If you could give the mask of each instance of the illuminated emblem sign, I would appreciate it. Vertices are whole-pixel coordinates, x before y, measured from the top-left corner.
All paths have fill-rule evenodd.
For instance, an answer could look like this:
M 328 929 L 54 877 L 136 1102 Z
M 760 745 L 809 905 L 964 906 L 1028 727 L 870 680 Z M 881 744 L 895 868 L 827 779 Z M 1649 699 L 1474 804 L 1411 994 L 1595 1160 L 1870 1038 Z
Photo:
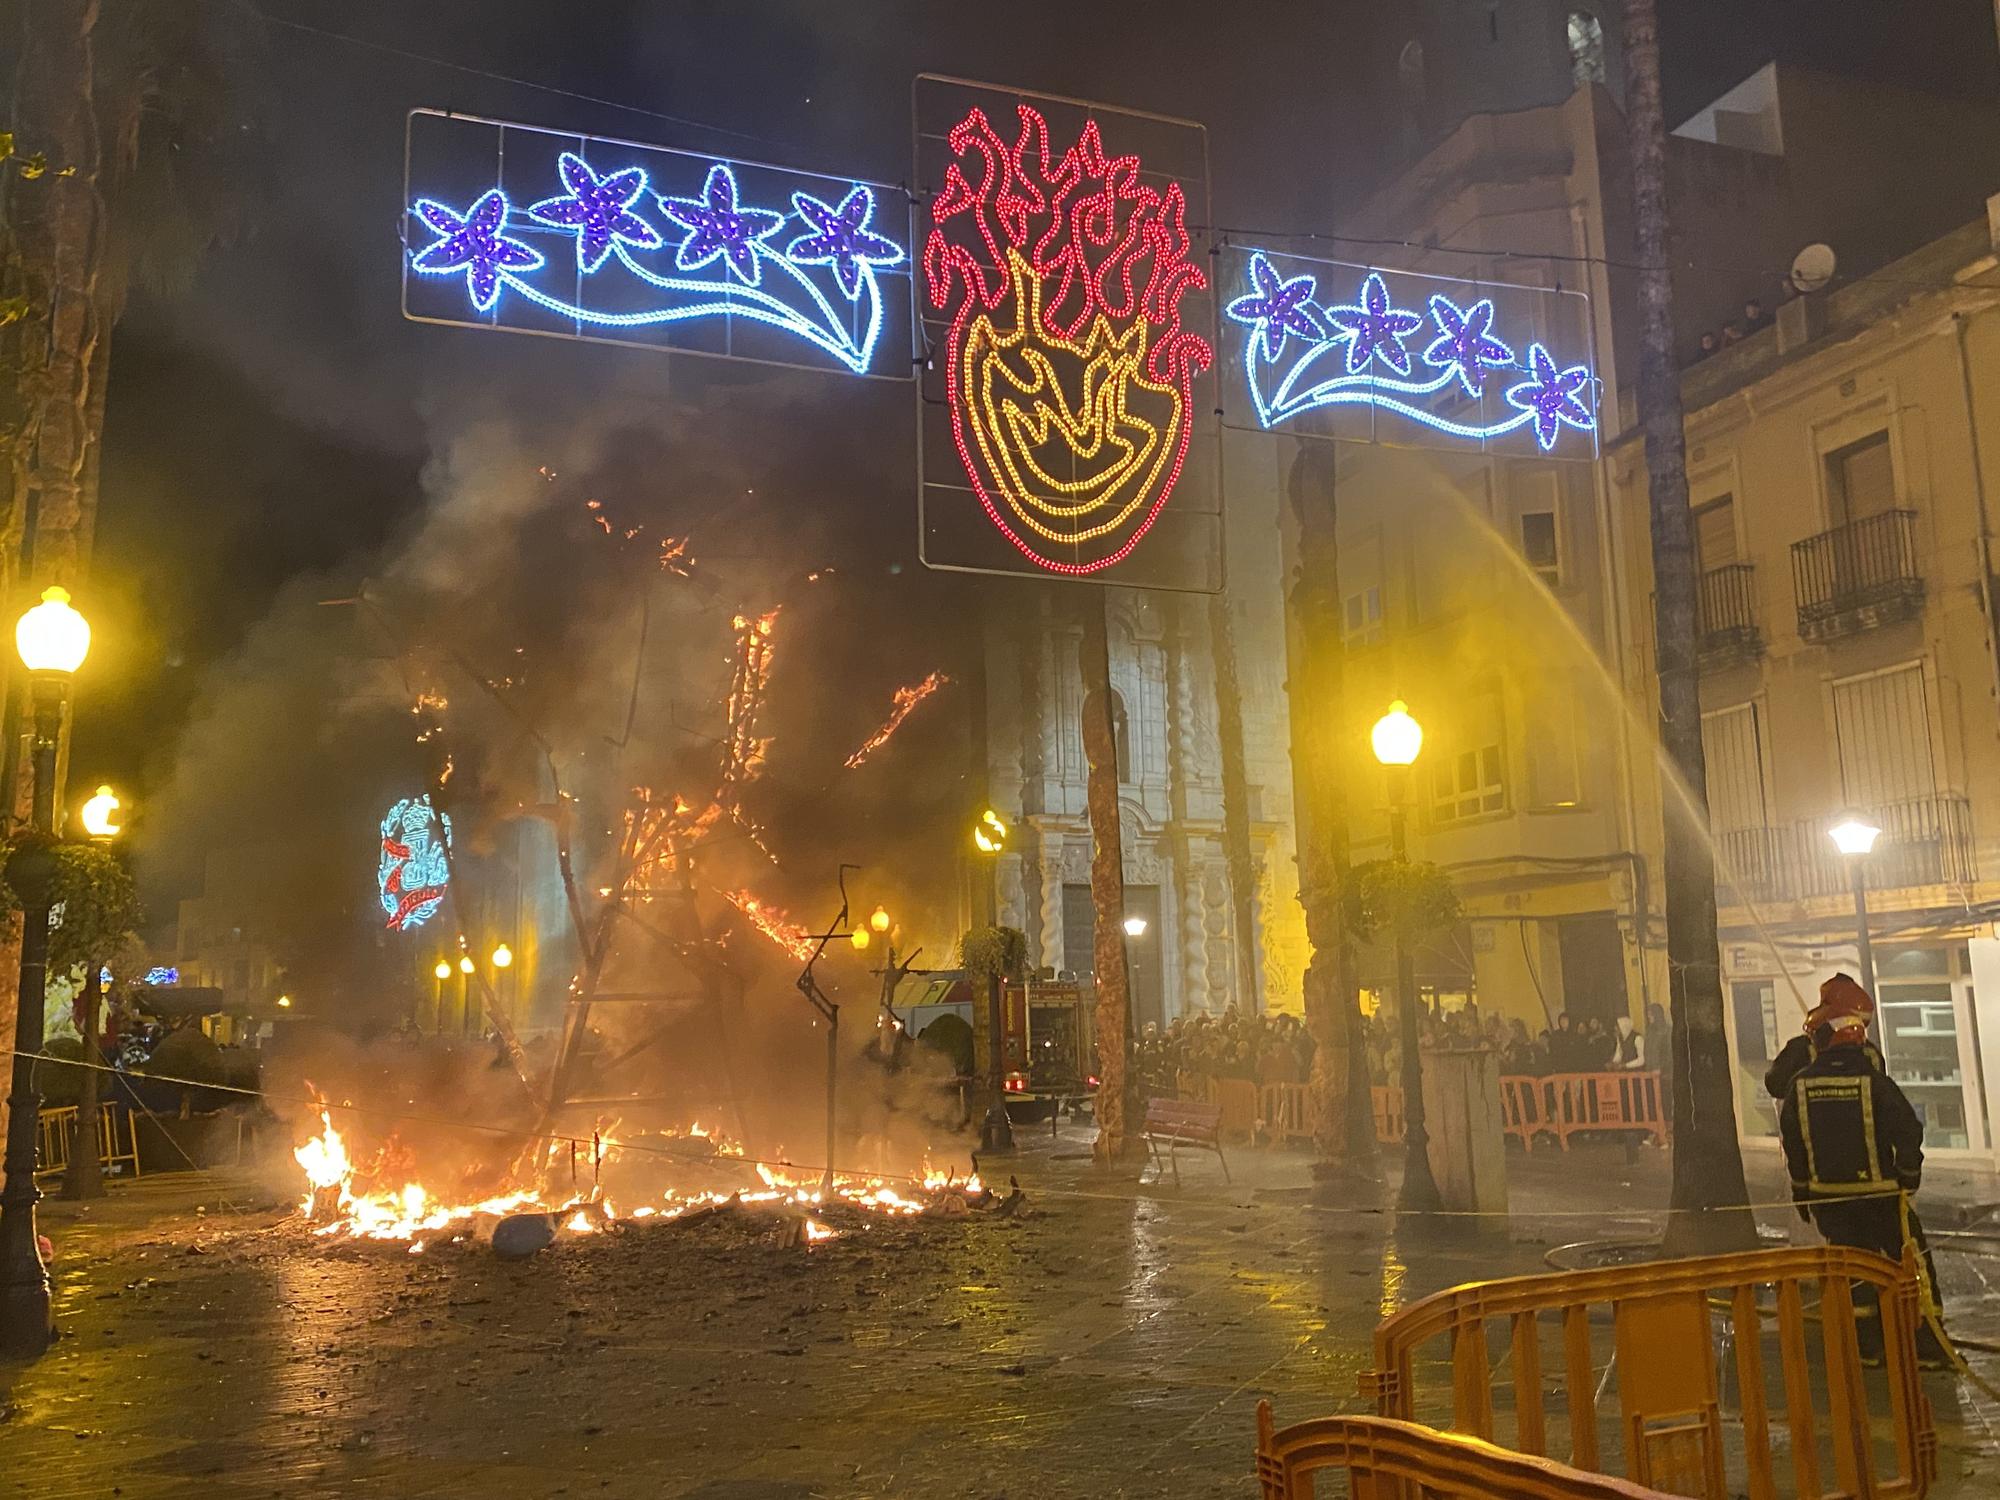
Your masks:
M 1589 303 L 1579 294 L 1492 283 L 1454 282 L 1417 274 L 1237 248 L 1230 253 L 1235 294 L 1223 309 L 1240 336 L 1238 357 L 1256 420 L 1263 429 L 1290 425 L 1325 436 L 1589 456 L 1596 454 L 1598 385 L 1589 361 Z
M 672 350 L 909 378 L 911 354 L 904 289 L 908 200 L 901 189 L 478 118 L 417 110 L 408 121 L 405 311 L 412 318 L 652 345 Z
M 1188 194 L 1175 174 L 1121 144 L 1146 135 L 1113 112 L 1007 95 L 962 109 L 939 139 L 941 155 L 930 163 L 930 226 L 921 252 L 923 311 L 961 499 L 958 537 L 977 524 L 1014 551 L 993 557 L 987 568 L 1199 588 L 1219 584 L 1219 529 L 1182 530 L 1152 563 L 1142 554 L 1190 472 L 1192 445 L 1215 403 L 1196 394 L 1214 359 L 1209 275 L 1190 238 Z M 939 518 L 926 514 L 925 562 L 959 567 L 978 561 L 975 548 L 938 547 Z M 953 504 L 939 475 L 926 474 L 926 511 Z M 1197 514 L 1212 503 L 1215 487 L 1213 459 L 1198 484 Z M 1180 560 L 1196 565 L 1190 582 L 1157 571 Z M 1195 136 L 1200 128 L 1175 122 L 1144 122 Z
M 450 839 L 449 815 L 434 812 L 428 795 L 396 802 L 382 822 L 378 877 L 378 894 L 388 930 L 411 931 L 431 919 L 440 908 L 449 880 L 448 846 Z

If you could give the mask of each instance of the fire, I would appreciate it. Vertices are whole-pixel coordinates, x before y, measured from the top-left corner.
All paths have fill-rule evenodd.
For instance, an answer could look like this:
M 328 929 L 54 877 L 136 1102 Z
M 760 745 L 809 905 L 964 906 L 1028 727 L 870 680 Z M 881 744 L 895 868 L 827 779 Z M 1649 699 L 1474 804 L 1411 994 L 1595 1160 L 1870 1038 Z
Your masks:
M 562 1236 L 595 1236 L 628 1224 L 669 1221 L 699 1210 L 729 1205 L 792 1212 L 821 1211 L 832 1205 L 878 1215 L 909 1217 L 928 1212 L 949 1193 L 971 1198 L 984 1192 L 976 1176 L 961 1179 L 953 1172 L 926 1169 L 920 1181 L 838 1173 L 828 1193 L 818 1171 L 748 1160 L 736 1143 L 701 1123 L 657 1132 L 658 1140 L 699 1139 L 714 1143 L 714 1153 L 701 1160 L 736 1159 L 751 1185 L 731 1189 L 722 1185 L 658 1190 L 657 1199 L 621 1209 L 593 1186 L 581 1199 L 573 1189 L 548 1192 L 522 1188 L 476 1200 L 455 1202 L 414 1181 L 393 1189 L 368 1185 L 375 1168 L 358 1168 L 345 1138 L 322 1107 L 319 1133 L 295 1147 L 294 1155 L 307 1181 L 301 1212 L 315 1234 L 361 1240 L 407 1242 L 408 1254 L 422 1254 L 429 1243 L 469 1237 L 504 1216 L 521 1213 L 548 1214 Z M 553 1140 L 528 1170 L 548 1184 L 573 1181 L 568 1165 L 570 1141 Z M 594 1141 L 574 1144 L 593 1147 L 593 1174 L 614 1162 L 624 1148 L 601 1130 Z M 837 1237 L 840 1232 L 806 1215 L 810 1242 Z M 392 1139 L 375 1161 L 409 1160 Z
M 920 682 L 896 689 L 893 695 L 892 712 L 883 725 L 860 746 L 843 764 L 849 769 L 856 768 L 892 737 L 916 707 L 952 680 L 942 672 L 934 671 Z
M 805 926 L 790 919 L 782 910 L 765 905 L 747 891 L 724 892 L 725 899 L 743 913 L 760 932 L 794 959 L 803 962 L 811 958 L 816 942 Z
M 839 1237 L 839 1232 L 811 1218 L 806 1218 L 804 1225 L 806 1238 L 809 1243 L 819 1243 Z

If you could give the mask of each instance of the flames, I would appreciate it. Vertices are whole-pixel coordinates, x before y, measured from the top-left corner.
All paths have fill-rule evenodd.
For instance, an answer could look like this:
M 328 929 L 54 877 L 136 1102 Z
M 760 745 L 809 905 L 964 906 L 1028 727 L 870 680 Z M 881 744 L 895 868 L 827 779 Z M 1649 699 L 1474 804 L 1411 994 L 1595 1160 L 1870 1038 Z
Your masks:
M 947 142 L 957 156 L 934 203 L 923 265 L 933 305 L 950 316 L 945 380 L 955 440 L 973 488 L 990 519 L 1026 557 L 1051 571 L 1087 575 L 1123 559 L 1148 531 L 1177 482 L 1190 439 L 1193 379 L 1214 361 L 1210 343 L 1182 327 L 1182 302 L 1208 282 L 1191 257 L 1184 195 L 1178 183 L 1161 190 L 1142 180 L 1137 156 L 1107 156 L 1094 120 L 1062 156 L 1053 158 L 1044 116 L 1023 104 L 1019 137 L 1010 147 L 977 109 L 951 130 Z M 976 187 L 959 163 L 976 171 Z
M 888 742 L 915 708 L 952 680 L 941 672 L 933 671 L 920 682 L 896 689 L 893 695 L 891 714 L 881 727 L 862 744 L 844 763 L 846 769 L 856 769 L 876 750 Z
M 811 958 L 817 942 L 807 928 L 789 918 L 783 911 L 765 904 L 747 891 L 724 892 L 725 899 L 738 910 L 767 938 L 794 959 L 803 962 Z
M 829 1193 L 816 1172 L 746 1159 L 741 1145 L 698 1123 L 661 1133 L 665 1142 L 699 1138 L 713 1147 L 713 1158 L 738 1176 L 742 1185 L 663 1189 L 627 1208 L 616 1207 L 601 1186 L 606 1168 L 614 1166 L 628 1146 L 601 1131 L 590 1145 L 593 1183 L 584 1195 L 524 1187 L 461 1202 L 409 1180 L 394 1188 L 380 1185 L 387 1163 L 399 1159 L 390 1142 L 367 1170 L 358 1168 L 345 1138 L 324 1106 L 318 1111 L 319 1132 L 293 1149 L 307 1188 L 300 1210 L 314 1234 L 358 1240 L 406 1242 L 410 1254 L 422 1253 L 427 1243 L 470 1237 L 500 1218 L 516 1213 L 545 1213 L 566 1235 L 594 1235 L 629 1224 L 672 1220 L 696 1211 L 730 1204 L 804 1215 L 809 1243 L 838 1237 L 838 1232 L 809 1216 L 831 1205 L 901 1218 L 937 1210 L 951 1199 L 978 1199 L 985 1191 L 979 1179 L 926 1167 L 918 1181 L 836 1173 Z M 544 1183 L 553 1181 L 555 1164 L 569 1155 L 558 1140 L 540 1155 Z

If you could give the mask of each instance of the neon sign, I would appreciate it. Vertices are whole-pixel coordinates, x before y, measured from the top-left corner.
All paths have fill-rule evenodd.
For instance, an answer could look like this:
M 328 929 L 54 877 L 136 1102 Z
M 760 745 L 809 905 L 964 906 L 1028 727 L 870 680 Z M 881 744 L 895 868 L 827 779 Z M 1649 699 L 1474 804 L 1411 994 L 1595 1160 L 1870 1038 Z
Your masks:
M 1490 443 L 1516 433 L 1531 433 L 1541 452 L 1552 452 L 1568 429 L 1595 441 L 1598 384 L 1588 364 L 1566 363 L 1537 338 L 1520 353 L 1499 334 L 1496 298 L 1555 297 L 1535 289 L 1481 285 L 1478 299 L 1465 302 L 1458 284 L 1429 282 L 1461 292 L 1432 291 L 1415 307 L 1399 306 L 1382 271 L 1311 261 L 1316 273 L 1287 274 L 1271 253 L 1250 251 L 1243 293 L 1225 305 L 1225 316 L 1246 330 L 1241 355 L 1251 401 L 1261 426 L 1268 429 L 1311 413 L 1349 407 L 1387 415 L 1446 438 Z M 1326 271 L 1351 271 L 1357 276 L 1351 301 L 1337 302 L 1319 289 Z M 1429 281 L 1409 274 L 1390 273 L 1400 283 Z
M 433 810 L 429 795 L 397 801 L 382 821 L 377 890 L 388 930 L 403 932 L 422 926 L 439 911 L 449 880 L 449 846 L 451 831 L 449 816 Z
M 431 142 L 474 140 L 479 154 L 473 190 L 410 193 L 405 311 L 412 317 L 664 345 L 678 350 L 788 363 L 787 345 L 806 345 L 809 359 L 859 374 L 909 375 L 907 365 L 882 342 L 890 305 L 880 277 L 908 265 L 908 251 L 881 222 L 892 215 L 885 189 L 867 183 L 731 162 L 630 143 L 556 135 L 536 128 L 418 111 L 411 119 L 411 174 L 461 183 L 468 179 L 464 148 L 443 153 Z M 746 350 L 748 330 L 768 330 L 782 337 Z
M 1020 103 L 1018 137 L 1008 144 L 977 107 L 965 114 L 945 137 L 953 160 L 933 201 L 922 266 L 930 305 L 948 317 L 944 356 L 946 401 L 956 453 L 987 520 L 1034 566 L 1058 574 L 1088 577 L 1122 562 L 1153 527 L 1180 480 L 1194 423 L 1193 382 L 1214 361 L 1211 343 L 1183 326 L 1183 299 L 1209 286 L 1204 270 L 1191 258 L 1183 188 L 1143 180 L 1138 155 L 1107 156 L 1096 120 L 1084 123 L 1075 142 L 1057 155 L 1042 112 Z

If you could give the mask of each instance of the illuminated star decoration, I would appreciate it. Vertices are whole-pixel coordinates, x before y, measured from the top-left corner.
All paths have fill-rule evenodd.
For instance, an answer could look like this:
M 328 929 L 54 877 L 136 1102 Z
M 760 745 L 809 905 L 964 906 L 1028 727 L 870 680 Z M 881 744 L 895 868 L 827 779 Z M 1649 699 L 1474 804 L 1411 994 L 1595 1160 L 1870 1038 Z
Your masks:
M 1463 310 L 1440 293 L 1429 298 L 1429 308 L 1441 335 L 1424 350 L 1423 359 L 1433 367 L 1454 369 L 1467 395 L 1480 396 L 1488 368 L 1513 366 L 1515 357 L 1511 348 L 1490 334 L 1495 311 L 1491 300 L 1483 299 Z
M 468 291 L 475 308 L 485 313 L 496 304 L 504 273 L 538 270 L 545 260 L 536 250 L 501 233 L 510 209 L 505 195 L 497 188 L 487 191 L 462 217 L 447 206 L 430 199 L 418 199 L 414 210 L 440 238 L 412 257 L 411 268 L 423 274 L 436 275 L 465 270 Z
M 784 252 L 796 265 L 830 265 L 842 290 L 851 301 L 859 294 L 862 266 L 893 267 L 904 259 L 900 246 L 868 229 L 874 203 L 872 191 L 864 185 L 854 185 L 836 209 L 807 193 L 795 192 L 792 201 L 799 215 L 813 227 L 814 232 L 793 239 Z
M 1510 387 L 1506 393 L 1507 402 L 1526 413 L 1532 413 L 1537 440 L 1544 451 L 1552 448 L 1564 424 L 1587 431 L 1594 427 L 1594 416 L 1582 397 L 1592 382 L 1587 366 L 1559 368 L 1543 346 L 1535 342 L 1528 351 L 1528 368 L 1532 379 Z
M 1346 363 L 1349 373 L 1360 373 L 1372 358 L 1379 358 L 1400 376 L 1407 377 L 1411 371 L 1410 354 L 1400 341 L 1423 324 L 1421 315 L 1395 308 L 1380 276 L 1372 272 L 1366 277 L 1357 303 L 1329 308 L 1327 316 L 1347 341 Z
M 710 168 L 701 199 L 661 198 L 663 211 L 690 231 L 677 250 L 676 265 L 682 271 L 700 270 L 721 256 L 743 284 L 758 286 L 762 272 L 757 260 L 758 245 L 782 225 L 785 215 L 739 204 L 737 182 L 729 167 L 719 163 Z
M 1317 282 L 1309 275 L 1284 280 L 1262 254 L 1255 254 L 1249 263 L 1256 290 L 1229 303 L 1225 311 L 1229 317 L 1252 328 L 1262 339 L 1267 360 L 1278 359 L 1288 332 L 1308 341 L 1323 342 L 1331 335 L 1312 302 Z
M 647 175 L 640 167 L 627 167 L 600 177 L 581 157 L 566 151 L 558 159 L 558 172 L 567 193 L 536 202 L 528 211 L 533 219 L 558 228 L 573 229 L 577 234 L 576 255 L 578 268 L 587 273 L 596 271 L 619 241 L 645 251 L 660 248 L 664 243 L 659 231 L 631 209 L 647 190 Z

